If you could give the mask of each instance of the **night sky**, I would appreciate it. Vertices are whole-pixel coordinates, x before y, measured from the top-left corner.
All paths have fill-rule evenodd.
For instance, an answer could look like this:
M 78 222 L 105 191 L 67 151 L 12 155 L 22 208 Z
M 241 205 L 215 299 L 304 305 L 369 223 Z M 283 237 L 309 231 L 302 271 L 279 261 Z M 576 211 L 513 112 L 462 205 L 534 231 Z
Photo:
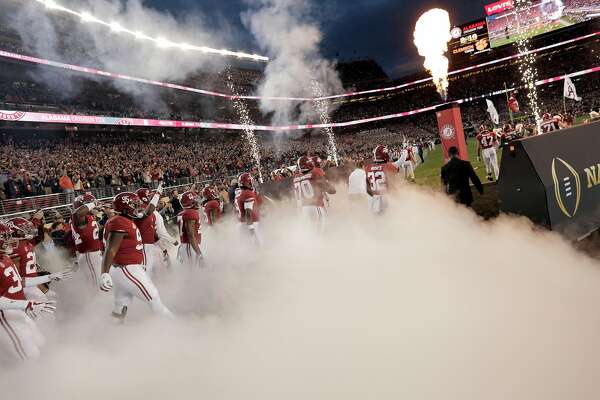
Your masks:
M 494 1 L 429 0 L 415 1 L 392 0 L 312 0 L 320 10 L 318 20 L 323 33 L 322 54 L 328 58 L 337 58 L 341 60 L 368 57 L 375 58 L 391 77 L 395 77 L 400 74 L 412 71 L 421 65 L 421 61 L 412 42 L 412 32 L 416 21 L 421 13 L 433 7 L 439 7 L 448 10 L 453 24 L 464 23 L 484 16 L 483 6 Z M 229 30 L 233 31 L 239 40 L 237 46 L 239 50 L 256 50 L 256 45 L 240 21 L 240 13 L 247 8 L 243 0 L 148 0 L 144 3 L 158 9 L 169 11 L 178 17 L 197 10 L 210 17 L 213 22 L 213 28 L 218 29 L 218 21 L 227 21 Z

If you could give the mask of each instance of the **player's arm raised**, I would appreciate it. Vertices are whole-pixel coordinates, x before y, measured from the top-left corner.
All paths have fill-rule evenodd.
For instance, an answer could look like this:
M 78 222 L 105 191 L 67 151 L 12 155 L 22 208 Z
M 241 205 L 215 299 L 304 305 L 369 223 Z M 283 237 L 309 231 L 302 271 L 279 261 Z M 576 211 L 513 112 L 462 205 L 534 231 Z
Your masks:
M 102 261 L 100 289 L 104 291 L 110 291 L 112 287 L 112 280 L 109 274 L 110 268 L 117 253 L 126 234 L 125 232 L 110 232 L 107 241 L 106 247 Z
M 150 214 L 153 214 L 157 207 L 159 201 L 164 191 L 163 186 L 163 182 L 160 182 L 153 197 L 146 208 L 144 212 L 145 217 L 152 215 Z

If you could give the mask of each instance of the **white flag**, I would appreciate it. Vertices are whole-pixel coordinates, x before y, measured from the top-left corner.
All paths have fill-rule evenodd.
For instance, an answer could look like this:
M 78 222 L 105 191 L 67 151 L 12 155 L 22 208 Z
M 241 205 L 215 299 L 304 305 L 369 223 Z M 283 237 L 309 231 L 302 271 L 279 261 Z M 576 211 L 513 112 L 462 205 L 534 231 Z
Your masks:
M 488 99 L 486 99 L 487 105 L 487 110 L 489 114 L 491 119 L 494 123 L 495 124 L 499 124 L 499 115 L 492 101 Z
M 577 94 L 575 86 L 571 80 L 569 76 L 564 79 L 564 97 L 578 101 L 582 101 L 582 98 L 577 96 Z

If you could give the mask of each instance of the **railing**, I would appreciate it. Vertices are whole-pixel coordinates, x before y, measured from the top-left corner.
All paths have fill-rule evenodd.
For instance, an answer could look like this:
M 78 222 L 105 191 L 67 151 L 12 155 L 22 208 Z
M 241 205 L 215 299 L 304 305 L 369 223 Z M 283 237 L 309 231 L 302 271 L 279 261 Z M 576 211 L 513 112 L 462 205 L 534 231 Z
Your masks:
M 11 199 L 0 202 L 0 218 L 6 219 L 30 214 L 38 210 L 56 210 L 66 217 L 70 214 L 71 204 L 77 193 L 61 193 L 55 194 L 38 196 L 16 199 Z M 108 187 L 86 189 L 84 192 L 91 192 L 98 200 L 109 200 L 117 194 L 126 191 L 134 191 L 142 187 L 156 188 L 158 182 L 153 182 L 149 184 L 136 185 L 106 186 Z M 172 185 L 164 189 L 169 190 L 179 189 L 190 185 L 196 183 L 204 184 L 212 182 L 211 180 L 202 180 L 198 177 L 191 178 L 187 177 L 174 180 L 175 185 Z

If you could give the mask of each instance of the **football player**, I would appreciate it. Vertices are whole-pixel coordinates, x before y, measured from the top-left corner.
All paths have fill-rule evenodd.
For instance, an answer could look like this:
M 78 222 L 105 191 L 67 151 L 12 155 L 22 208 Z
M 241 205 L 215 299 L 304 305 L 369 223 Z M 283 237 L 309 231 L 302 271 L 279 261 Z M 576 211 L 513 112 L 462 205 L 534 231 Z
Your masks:
M 545 113 L 544 115 L 543 113 L 542 121 L 539 126 L 540 128 L 540 134 L 550 133 L 556 131 L 560 129 L 558 118 L 554 117 L 552 117 L 550 113 Z
M 88 274 L 93 286 L 96 290 L 99 288 L 99 280 L 104 246 L 100 236 L 100 228 L 98 223 L 92 212 L 99 207 L 99 203 L 92 194 L 86 193 L 75 198 L 73 205 L 73 210 L 71 228 L 71 232 L 76 251 L 77 264 L 79 268 L 83 267 Z
M 401 164 L 404 169 L 404 175 L 405 179 L 413 181 L 415 180 L 414 169 L 416 162 L 414 150 L 412 145 L 408 144 L 403 146 L 400 157 L 401 161 L 402 159 L 402 164 Z
M 336 190 L 327 180 L 324 171 L 319 167 L 315 166 L 314 159 L 307 156 L 302 156 L 297 160 L 298 175 L 294 177 L 293 182 L 295 195 L 298 207 L 304 217 L 320 230 L 324 228 L 326 220 L 326 213 L 325 204 L 327 194 L 335 194 Z
M 183 210 L 177 216 L 181 244 L 178 250 L 178 259 L 182 265 L 192 268 L 201 267 L 203 256 L 201 250 L 201 225 L 199 208 L 200 208 L 199 197 L 195 191 L 191 190 L 184 192 L 180 200 Z
M 217 189 L 213 186 L 206 186 L 202 192 L 202 204 L 205 220 L 208 226 L 212 226 L 218 224 L 221 220 L 221 210 L 222 206 L 219 200 L 219 195 Z
M 478 161 L 483 157 L 483 160 L 487 175 L 487 180 L 490 181 L 497 180 L 499 176 L 499 170 L 496 149 L 497 144 L 498 146 L 498 136 L 495 132 L 488 130 L 485 125 L 481 125 L 478 133 L 476 137 L 477 143 L 477 147 Z
M 31 221 L 21 217 L 17 217 L 8 221 L 7 225 L 11 230 L 11 234 L 17 245 L 11 255 L 14 261 L 18 266 L 20 276 L 27 279 L 27 283 L 24 287 L 24 293 L 26 298 L 30 300 L 47 300 L 46 294 L 49 289 L 45 286 L 52 280 L 56 280 L 65 279 L 71 275 L 71 269 L 67 269 L 56 275 L 56 279 L 50 279 L 50 275 L 44 275 L 38 274 L 38 265 L 34 248 L 39 241 L 39 231 Z
M 0 222 L 0 345 L 6 349 L 8 354 L 12 354 L 16 359 L 24 361 L 37 358 L 40 354 L 40 349 L 43 344 L 44 340 L 33 319 L 45 313 L 52 314 L 56 309 L 54 301 L 42 300 L 26 300 L 24 290 L 28 280 L 36 280 L 36 278 L 22 278 L 17 268 L 10 257 L 17 244 L 17 240 L 12 237 L 12 229 L 6 224 Z M 34 286 L 38 284 L 36 281 Z
M 120 319 L 125 318 L 128 308 L 135 297 L 147 303 L 154 312 L 171 317 L 171 313 L 162 302 L 158 291 L 145 269 L 142 236 L 134 220 L 144 218 L 146 210 L 136 193 L 126 192 L 117 195 L 113 201 L 113 209 L 117 214 L 109 219 L 104 228 L 104 236 L 106 248 L 102 262 L 100 282 L 100 289 L 107 292 L 113 290 L 114 298 L 113 317 Z
M 155 271 L 164 265 L 164 260 L 161 247 L 159 245 L 159 240 L 164 239 L 170 244 L 175 245 L 176 241 L 168 234 L 164 228 L 164 220 L 161 227 L 164 231 L 159 234 L 159 225 L 158 220 L 162 221 L 162 217 L 156 210 L 163 191 L 162 183 L 160 183 L 156 191 L 152 192 L 146 188 L 138 189 L 136 193 L 146 208 L 143 217 L 135 220 L 136 225 L 140 231 L 142 237 L 144 258 L 144 264 L 146 267 L 146 272 L 152 276 Z
M 259 210 L 262 203 L 262 197 L 255 191 L 253 179 L 250 173 L 242 173 L 238 179 L 238 188 L 235 195 L 235 206 L 238 213 L 238 218 L 242 228 L 242 233 L 249 233 L 257 245 L 262 245 L 262 237 L 259 230 L 260 211 Z
M 508 123 L 504 125 L 500 138 L 501 146 L 505 146 L 512 141 L 518 139 L 518 135 L 516 130 L 514 129 L 510 123 Z
M 393 176 L 399 174 L 403 162 L 402 157 L 395 162 L 391 162 L 391 158 L 387 147 L 379 144 L 373 151 L 374 156 L 372 163 L 367 163 L 364 167 L 366 174 L 367 193 L 369 196 L 369 208 L 373 213 L 378 214 L 384 212 L 387 207 L 387 203 L 386 196 L 391 189 L 390 182 Z

